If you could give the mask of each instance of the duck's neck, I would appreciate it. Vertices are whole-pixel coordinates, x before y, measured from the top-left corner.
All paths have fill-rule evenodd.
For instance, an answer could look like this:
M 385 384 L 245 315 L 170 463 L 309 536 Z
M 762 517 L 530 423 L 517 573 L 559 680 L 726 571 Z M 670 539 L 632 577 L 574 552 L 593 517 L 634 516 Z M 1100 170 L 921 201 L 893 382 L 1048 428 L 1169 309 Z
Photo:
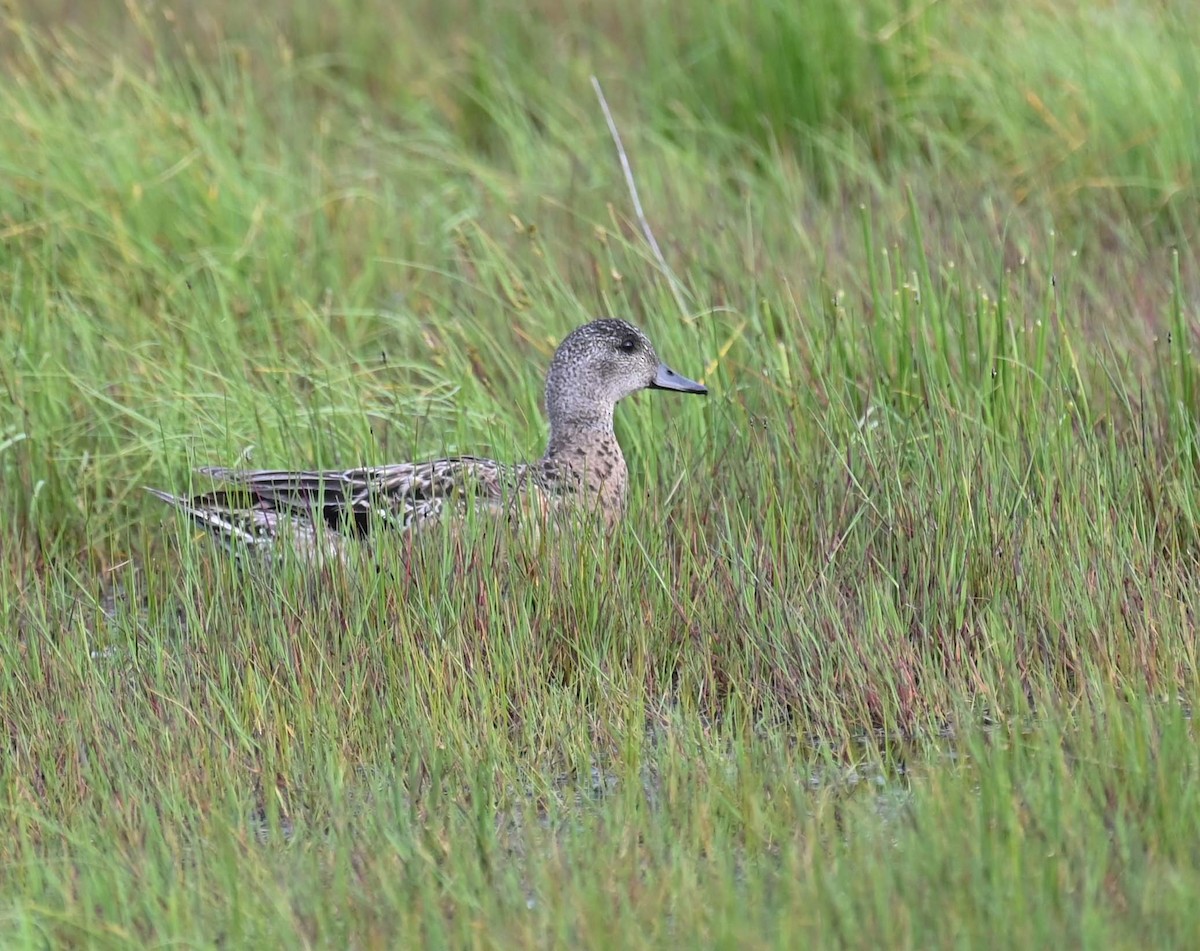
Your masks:
M 546 456 L 550 457 L 573 453 L 578 447 L 606 440 L 615 443 L 612 406 L 592 406 L 583 411 L 566 414 L 555 414 L 551 416 L 551 426 Z
M 624 457 L 613 430 L 612 411 L 610 406 L 607 411 L 568 420 L 556 420 L 552 428 L 549 442 L 544 458 L 559 479 L 582 485 L 587 493 L 597 498 L 603 508 L 616 511 L 624 506 L 627 481 L 627 471 Z

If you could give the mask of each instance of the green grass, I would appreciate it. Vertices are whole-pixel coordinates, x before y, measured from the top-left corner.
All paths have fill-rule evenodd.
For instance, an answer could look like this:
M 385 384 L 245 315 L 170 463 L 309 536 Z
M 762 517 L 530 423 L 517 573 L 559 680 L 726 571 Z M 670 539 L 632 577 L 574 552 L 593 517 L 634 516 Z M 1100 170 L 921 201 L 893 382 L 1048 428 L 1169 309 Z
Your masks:
M 63 1 L 7 11 L 0 35 L 0 714 L 4 728 L 0 924 L 6 946 L 810 946 L 1189 947 L 1197 930 L 1196 580 L 1200 561 L 1200 363 L 1197 358 L 1200 125 L 1188 4 L 861 4 L 764 4 L 416 3 L 86 4 Z M 574 532 L 533 543 L 484 524 L 317 571 L 244 572 L 140 489 L 189 488 L 193 464 L 313 467 L 415 459 L 462 451 L 525 459 L 542 450 L 541 376 L 559 338 L 602 312 L 633 318 L 675 368 L 710 385 L 707 401 L 645 393 L 617 410 L 632 481 L 630 518 L 610 539 Z M 681 289 L 678 299 L 644 242 L 589 77 L 597 74 L 613 106 L 650 221 Z

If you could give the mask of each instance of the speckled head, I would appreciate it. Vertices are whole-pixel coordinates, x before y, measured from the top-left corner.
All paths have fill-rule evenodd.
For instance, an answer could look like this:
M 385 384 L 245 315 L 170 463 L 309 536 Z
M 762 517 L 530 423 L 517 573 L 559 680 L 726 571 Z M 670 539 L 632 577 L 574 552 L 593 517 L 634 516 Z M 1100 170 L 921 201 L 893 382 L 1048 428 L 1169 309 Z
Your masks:
M 565 430 L 611 430 L 613 406 L 621 399 L 643 389 L 652 388 L 699 394 L 708 393 L 705 386 L 678 374 L 660 361 L 651 342 L 637 327 L 620 319 L 600 319 L 579 327 L 568 335 L 558 347 L 548 371 L 546 385 L 546 406 L 551 425 L 552 436 Z

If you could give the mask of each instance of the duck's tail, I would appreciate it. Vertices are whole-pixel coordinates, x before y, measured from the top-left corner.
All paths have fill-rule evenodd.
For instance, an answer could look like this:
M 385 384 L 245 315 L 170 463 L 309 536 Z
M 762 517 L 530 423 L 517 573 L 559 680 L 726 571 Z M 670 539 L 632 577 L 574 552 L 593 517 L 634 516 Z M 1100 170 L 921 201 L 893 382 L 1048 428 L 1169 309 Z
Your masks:
M 338 533 L 298 514 L 277 509 L 267 500 L 255 498 L 238 489 L 230 490 L 218 489 L 189 499 L 146 486 L 146 491 L 185 514 L 194 522 L 203 528 L 240 561 L 243 557 L 256 562 L 275 563 L 278 553 L 289 549 L 305 561 L 340 559 L 344 557 Z
M 262 532 L 251 512 L 239 511 L 226 503 L 219 492 L 190 499 L 178 496 L 146 485 L 146 491 L 175 508 L 183 512 L 231 550 L 236 552 L 246 546 L 253 548 L 261 548 L 270 543 L 270 538 Z

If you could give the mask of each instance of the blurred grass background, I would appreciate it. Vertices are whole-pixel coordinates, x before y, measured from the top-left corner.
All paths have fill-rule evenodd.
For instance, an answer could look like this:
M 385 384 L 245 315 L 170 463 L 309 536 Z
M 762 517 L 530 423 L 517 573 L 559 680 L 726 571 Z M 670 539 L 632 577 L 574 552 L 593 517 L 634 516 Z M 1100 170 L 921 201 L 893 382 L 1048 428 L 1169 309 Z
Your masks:
M 1186 945 L 1195 933 L 1195 637 L 1197 538 L 1198 66 L 1191 5 L 1180 2 L 838 3 L 526 2 L 69 3 L 7 4 L 0 27 L 0 583 L 0 715 L 8 732 L 1 910 L 12 946 L 481 945 Z M 241 573 L 141 493 L 142 484 L 187 489 L 193 464 L 328 467 L 473 452 L 525 459 L 542 451 L 541 375 L 561 335 L 595 314 L 624 315 L 644 327 L 673 367 L 710 384 L 706 404 L 645 394 L 617 410 L 633 486 L 630 520 L 612 540 L 562 538 L 563 550 L 498 555 L 490 537 L 434 540 L 411 561 L 384 549 L 374 567 L 266 577 Z M 679 300 L 644 244 L 590 76 L 611 101 L 651 225 L 682 288 Z

